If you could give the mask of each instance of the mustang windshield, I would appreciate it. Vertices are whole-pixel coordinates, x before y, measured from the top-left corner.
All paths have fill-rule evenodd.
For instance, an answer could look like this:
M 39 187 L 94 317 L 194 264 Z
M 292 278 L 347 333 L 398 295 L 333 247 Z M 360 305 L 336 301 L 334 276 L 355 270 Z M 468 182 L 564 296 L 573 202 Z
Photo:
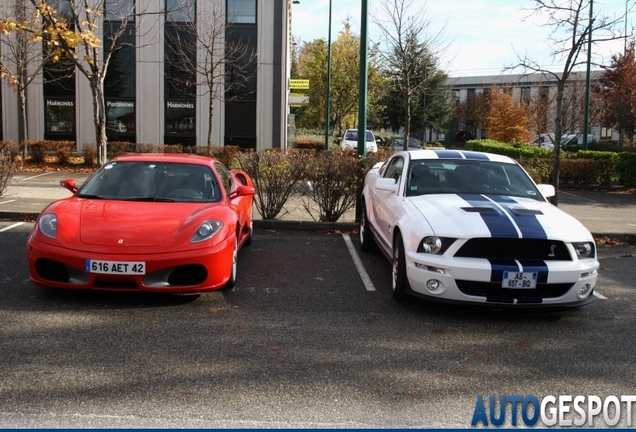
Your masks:
M 221 199 L 221 194 L 218 183 L 211 169 L 205 166 L 192 164 L 157 162 L 109 162 L 87 180 L 78 193 L 79 198 L 89 198 L 118 199 L 132 201 L 193 202 L 215 202 Z
M 518 165 L 491 161 L 483 161 L 452 159 L 448 160 L 440 159 L 428 159 L 424 160 L 412 160 L 408 172 L 406 191 L 406 196 L 415 196 L 436 193 L 466 193 L 517 196 L 544 201 L 543 197 L 527 174 Z

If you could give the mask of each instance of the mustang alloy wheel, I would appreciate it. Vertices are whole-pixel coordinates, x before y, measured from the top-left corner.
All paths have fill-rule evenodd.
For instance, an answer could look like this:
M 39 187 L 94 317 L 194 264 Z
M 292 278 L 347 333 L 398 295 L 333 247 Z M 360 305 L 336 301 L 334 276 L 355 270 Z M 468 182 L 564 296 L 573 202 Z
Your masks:
M 407 295 L 406 292 L 409 285 L 407 278 L 405 256 L 402 237 L 399 232 L 395 238 L 392 257 L 392 293 L 395 300 L 401 301 L 405 299 Z
M 360 247 L 362 251 L 367 252 L 371 252 L 376 250 L 376 244 L 371 231 L 368 220 L 364 201 L 363 200 L 359 228 L 359 235 Z

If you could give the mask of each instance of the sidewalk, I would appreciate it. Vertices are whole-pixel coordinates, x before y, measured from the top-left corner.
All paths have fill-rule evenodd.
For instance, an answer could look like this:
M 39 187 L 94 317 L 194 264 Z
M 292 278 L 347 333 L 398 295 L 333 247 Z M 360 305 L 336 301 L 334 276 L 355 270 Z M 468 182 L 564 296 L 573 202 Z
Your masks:
M 585 191 L 563 189 L 559 195 L 559 208 L 577 218 L 598 239 L 606 237 L 636 244 L 636 194 L 623 191 Z M 57 172 L 36 174 L 32 173 L 20 173 L 16 175 L 5 193 L 0 199 L 0 219 L 14 219 L 35 218 L 46 205 L 52 201 L 70 196 L 71 193 L 59 185 L 60 180 L 70 177 L 80 186 L 90 174 Z M 354 210 L 348 211 L 338 223 L 323 223 L 315 222 L 303 207 L 300 198 L 292 198 L 286 207 L 287 213 L 278 221 L 263 221 L 254 209 L 255 226 L 268 229 L 330 229 L 351 230 L 357 227 Z

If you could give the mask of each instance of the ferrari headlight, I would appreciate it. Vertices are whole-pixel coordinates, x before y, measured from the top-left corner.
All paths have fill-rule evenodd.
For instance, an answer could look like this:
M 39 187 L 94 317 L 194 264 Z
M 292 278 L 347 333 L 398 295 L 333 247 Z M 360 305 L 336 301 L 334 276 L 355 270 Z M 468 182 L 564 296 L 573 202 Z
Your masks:
M 223 225 L 221 221 L 215 220 L 210 220 L 204 222 L 197 230 L 190 240 L 190 243 L 196 243 L 204 241 L 212 237 L 219 232 Z
M 595 247 L 593 242 L 574 242 L 572 244 L 574 248 L 579 259 L 584 258 L 593 258 L 595 255 Z
M 54 214 L 44 214 L 39 220 L 38 225 L 39 231 L 46 236 L 52 238 L 56 238 L 57 230 L 57 216 Z

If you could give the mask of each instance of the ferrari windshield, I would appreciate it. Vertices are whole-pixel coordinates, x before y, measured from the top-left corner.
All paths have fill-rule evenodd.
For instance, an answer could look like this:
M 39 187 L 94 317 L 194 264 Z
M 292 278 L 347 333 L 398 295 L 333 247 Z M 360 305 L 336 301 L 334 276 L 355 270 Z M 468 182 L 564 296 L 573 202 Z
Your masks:
M 407 175 L 406 196 L 415 196 L 434 193 L 467 193 L 518 196 L 543 201 L 544 199 L 534 183 L 521 167 L 515 164 L 490 161 L 454 159 L 425 159 L 423 160 L 412 160 Z
M 86 182 L 79 190 L 78 197 L 82 198 L 103 199 L 112 199 L 138 201 L 212 202 L 219 201 L 222 195 L 216 178 L 209 167 L 195 164 L 171 163 L 151 161 L 119 162 L 114 161 L 106 164 L 92 176 Z

